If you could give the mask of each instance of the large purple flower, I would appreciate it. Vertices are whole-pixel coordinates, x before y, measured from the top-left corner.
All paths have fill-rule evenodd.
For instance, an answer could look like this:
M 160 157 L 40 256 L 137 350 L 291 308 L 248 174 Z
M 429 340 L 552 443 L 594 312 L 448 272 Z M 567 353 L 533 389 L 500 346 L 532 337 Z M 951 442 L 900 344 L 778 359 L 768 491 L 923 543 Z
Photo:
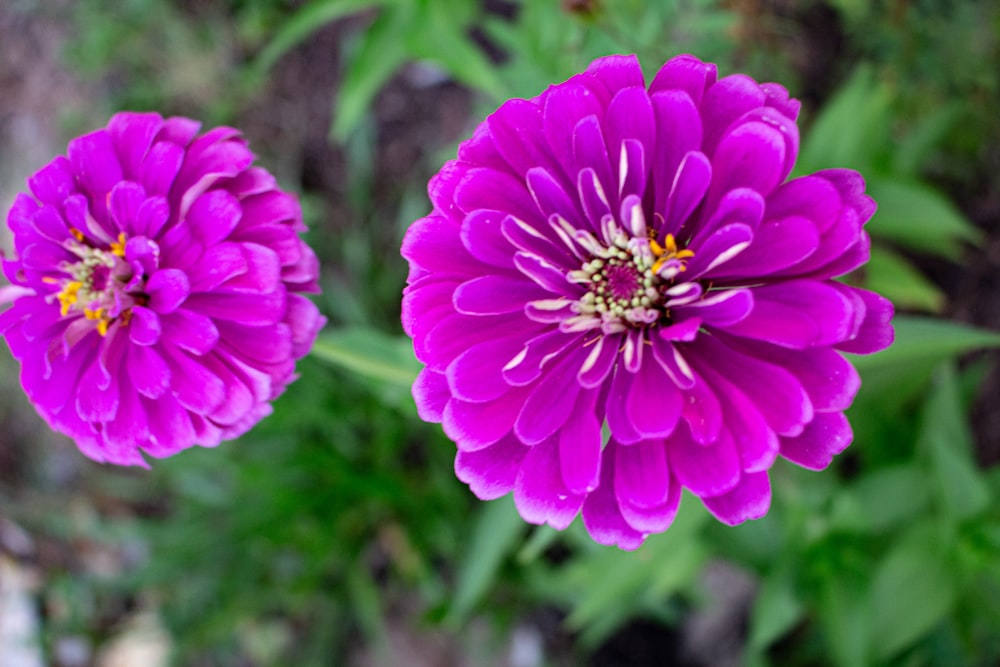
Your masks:
M 237 131 L 223 126 L 199 135 L 199 123 L 185 118 L 165 118 L 153 113 L 117 113 L 107 127 L 69 142 L 66 156 L 57 157 L 28 180 L 31 193 L 17 196 L 8 218 L 18 259 L 4 261 L 4 273 L 13 284 L 4 291 L 14 305 L 0 316 L 0 329 L 21 366 L 21 383 L 42 417 L 55 429 L 73 438 L 84 454 L 96 460 L 125 465 L 145 465 L 140 449 L 155 457 L 166 457 L 194 444 L 212 446 L 243 433 L 271 411 L 270 403 L 294 377 L 295 360 L 307 353 L 323 320 L 315 306 L 298 292 L 318 292 L 318 261 L 298 235 L 304 228 L 296 198 L 279 190 L 271 174 L 252 165 L 254 157 Z
M 866 262 L 870 241 L 862 226 L 876 210 L 859 173 L 834 169 L 786 181 L 798 151 L 797 103 L 784 88 L 735 75 L 716 80 L 716 68 L 691 56 L 675 57 L 661 68 L 647 89 L 636 58 L 615 56 L 597 60 L 584 72 L 530 100 L 512 99 L 482 123 L 428 186 L 434 212 L 413 224 L 402 245 L 411 270 L 403 302 L 403 323 L 425 368 L 413 387 L 421 417 L 439 423 L 458 446 L 456 473 L 483 500 L 511 492 L 524 519 L 564 529 L 579 512 L 596 541 L 635 549 L 646 535 L 668 529 L 685 486 L 719 519 L 731 525 L 764 515 L 771 500 L 767 471 L 779 454 L 804 467 L 821 470 L 850 443 L 852 432 L 843 414 L 859 387 L 858 374 L 839 352 L 872 353 L 892 343 L 891 304 L 881 296 L 831 280 Z

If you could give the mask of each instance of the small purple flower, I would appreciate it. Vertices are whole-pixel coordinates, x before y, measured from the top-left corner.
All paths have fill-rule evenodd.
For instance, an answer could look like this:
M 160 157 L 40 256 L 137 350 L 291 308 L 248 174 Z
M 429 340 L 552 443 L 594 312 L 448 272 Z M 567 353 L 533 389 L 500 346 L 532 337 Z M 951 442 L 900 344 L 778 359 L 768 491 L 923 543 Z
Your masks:
M 43 418 L 55 429 L 74 439 L 83 453 L 96 460 L 124 465 L 146 465 L 139 449 L 154 457 L 166 457 L 195 444 L 209 446 L 239 436 L 272 410 L 270 404 L 294 378 L 295 361 L 307 352 L 324 321 L 315 306 L 298 292 L 318 292 L 318 260 L 298 236 L 305 229 L 296 198 L 279 190 L 271 174 L 251 165 L 255 158 L 236 129 L 220 127 L 199 135 L 200 123 L 184 118 L 165 119 L 154 113 L 119 113 L 111 119 L 107 127 L 71 141 L 66 156 L 57 157 L 28 180 L 31 193 L 17 196 L 8 218 L 18 259 L 4 261 L 3 271 L 12 284 L 5 289 L 5 300 L 17 299 L 0 317 L 0 330 L 21 366 L 21 384 Z
M 456 473 L 479 498 L 492 499 L 511 492 L 524 519 L 565 529 L 579 512 L 595 541 L 630 549 L 671 524 L 685 486 L 720 520 L 731 525 L 766 514 L 771 494 L 767 472 L 779 454 L 808 469 L 823 469 L 853 436 L 844 414 L 859 386 L 858 374 L 839 352 L 872 353 L 892 343 L 892 305 L 879 295 L 832 280 L 867 261 L 870 237 L 861 229 L 876 209 L 859 173 L 834 169 L 787 181 L 798 151 L 797 103 L 783 87 L 736 75 L 717 80 L 715 66 L 684 55 L 666 62 L 647 89 L 636 57 L 611 56 L 531 100 L 511 99 L 479 126 L 428 186 L 434 212 L 411 225 L 402 246 L 411 268 L 403 302 L 403 324 L 424 367 L 412 390 L 422 419 L 439 423 L 457 444 Z

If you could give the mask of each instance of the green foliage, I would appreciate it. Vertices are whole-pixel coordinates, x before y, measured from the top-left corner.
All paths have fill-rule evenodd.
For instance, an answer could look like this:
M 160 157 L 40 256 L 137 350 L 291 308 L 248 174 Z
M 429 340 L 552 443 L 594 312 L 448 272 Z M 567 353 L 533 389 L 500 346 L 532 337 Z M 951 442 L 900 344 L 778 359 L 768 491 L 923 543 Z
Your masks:
M 851 280 L 889 296 L 899 309 L 894 347 L 872 357 L 852 357 L 864 381 L 850 414 L 856 442 L 827 472 L 810 472 L 779 462 L 772 471 L 774 502 L 767 518 L 731 529 L 714 523 L 693 497 L 686 496 L 674 526 L 632 553 L 596 546 L 577 522 L 566 531 L 524 526 L 509 499 L 477 504 L 451 471 L 455 445 L 416 418 L 409 387 L 420 368 L 398 326 L 399 293 L 406 271 L 397 253 L 403 228 L 426 211 L 426 178 L 455 147 L 431 145 L 401 180 L 383 182 L 382 130 L 372 112 L 378 95 L 412 64 L 472 90 L 480 106 L 457 136 L 509 96 L 532 96 L 608 53 L 636 53 L 650 71 L 676 52 L 692 52 L 732 73 L 737 62 L 802 74 L 808 30 L 793 19 L 812 4 L 790 2 L 787 16 L 714 0 L 519 1 L 491 11 L 479 0 L 219 0 L 188 2 L 79 0 L 68 10 L 75 25 L 66 58 L 105 89 L 110 107 L 155 108 L 220 123 L 261 104 L 265 85 L 322 27 L 339 22 L 338 85 L 329 129 L 345 165 L 340 191 L 302 193 L 313 242 L 324 262 L 322 307 L 332 321 L 274 414 L 240 441 L 158 462 L 149 478 L 106 473 L 101 493 L 143 510 L 128 520 L 100 516 L 76 524 L 45 497 L 15 518 L 65 543 L 140 544 L 149 554 L 144 564 L 113 580 L 62 573 L 45 584 L 60 629 L 101 638 L 108 632 L 92 619 L 124 597 L 154 600 L 177 645 L 177 665 L 322 665 L 360 645 L 382 647 L 398 624 L 460 636 L 481 620 L 499 634 L 538 609 L 553 609 L 580 654 L 597 647 L 637 616 L 673 624 L 707 601 L 698 581 L 705 562 L 723 559 L 754 575 L 759 587 L 748 621 L 744 659 L 749 665 L 890 665 L 993 664 L 1000 660 L 1000 470 L 981 468 L 967 414 L 991 359 L 969 364 L 968 354 L 1000 346 L 1000 334 L 905 311 L 945 314 L 954 295 L 923 273 L 930 260 L 954 269 L 983 236 L 967 219 L 953 192 L 975 192 L 989 172 L 979 161 L 997 135 L 998 10 L 992 3 L 874 3 L 828 0 L 845 30 L 831 77 L 847 75 L 832 98 L 803 111 L 803 145 L 796 173 L 843 167 L 861 170 L 880 209 L 867 228 L 874 239 L 872 261 Z M 780 34 L 777 47 L 754 43 L 755 31 L 772 24 Z

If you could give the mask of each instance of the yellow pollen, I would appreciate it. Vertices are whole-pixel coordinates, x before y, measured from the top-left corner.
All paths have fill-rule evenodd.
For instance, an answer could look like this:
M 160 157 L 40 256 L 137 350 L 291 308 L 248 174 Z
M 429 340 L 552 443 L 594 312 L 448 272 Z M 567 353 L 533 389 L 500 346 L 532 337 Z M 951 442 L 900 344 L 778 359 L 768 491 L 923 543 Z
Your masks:
M 83 242 L 84 236 L 82 232 L 78 229 L 74 228 L 70 228 L 69 230 L 72 236 L 79 242 Z
M 60 312 L 61 316 L 67 315 L 71 306 L 77 302 L 77 294 L 83 283 L 77 281 L 73 281 L 68 283 L 57 295 L 60 305 Z
M 110 320 L 106 319 L 101 319 L 97 325 L 97 331 L 103 338 L 107 333 L 110 322 Z
M 116 256 L 124 258 L 125 252 L 126 236 L 124 232 L 121 232 L 118 237 L 118 241 L 111 243 L 111 252 Z
M 679 250 L 675 239 L 672 234 L 667 234 L 662 246 L 653 238 L 650 239 L 650 248 L 652 252 L 657 259 L 653 265 L 651 270 L 655 273 L 668 261 L 671 259 L 681 260 L 680 271 L 687 270 L 683 260 L 689 259 L 694 256 L 694 252 L 688 249 Z

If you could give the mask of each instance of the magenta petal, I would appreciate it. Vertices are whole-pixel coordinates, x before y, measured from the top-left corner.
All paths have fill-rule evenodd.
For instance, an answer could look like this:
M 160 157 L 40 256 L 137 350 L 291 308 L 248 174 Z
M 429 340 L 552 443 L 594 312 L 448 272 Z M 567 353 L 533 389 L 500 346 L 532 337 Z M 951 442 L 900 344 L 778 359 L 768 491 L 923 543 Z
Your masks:
M 220 337 L 219 330 L 211 319 L 201 314 L 184 308 L 181 308 L 160 318 L 161 324 L 168 340 L 179 347 L 192 353 L 200 355 L 205 354 L 214 348 Z
M 674 90 L 683 91 L 690 96 L 696 105 L 700 105 L 704 94 L 717 80 L 717 70 L 714 64 L 703 62 L 697 58 L 689 55 L 681 55 L 671 59 L 661 67 L 655 76 L 650 86 L 650 92 Z
M 453 398 L 447 401 L 442 416 L 442 426 L 446 435 L 453 440 L 461 451 L 476 451 L 492 445 L 511 432 L 514 423 L 522 408 L 527 393 L 526 389 L 516 389 L 493 401 L 476 403 L 468 402 Z
M 109 121 L 107 126 L 114 146 L 121 162 L 124 175 L 128 178 L 134 180 L 138 178 L 142 161 L 156 136 L 164 124 L 163 118 L 157 113 L 146 113 L 124 112 L 114 115 Z
M 570 416 L 581 388 L 575 378 L 581 363 L 580 352 L 576 352 L 565 355 L 554 367 L 547 370 L 541 379 L 535 384 L 532 392 L 528 397 L 514 427 L 515 432 L 522 442 L 534 445 L 548 438 L 560 428 Z
M 481 265 L 478 260 L 474 259 L 465 248 L 460 237 L 460 228 L 447 219 L 432 215 L 414 223 L 407 232 L 403 240 L 402 255 L 411 262 L 429 271 L 442 271 L 470 275 L 479 274 Z
M 497 398 L 508 391 L 512 386 L 505 381 L 503 370 L 505 366 L 518 352 L 519 342 L 508 338 L 502 338 L 497 340 L 489 341 L 471 347 L 454 359 L 447 368 L 446 373 L 452 394 L 462 400 L 476 402 L 489 401 Z
M 816 281 L 789 281 L 750 288 L 754 296 L 754 307 L 748 317 L 725 327 L 729 333 L 757 339 L 795 349 L 836 344 L 848 339 L 854 327 L 855 313 L 853 303 L 834 286 Z
M 622 516 L 631 527 L 644 534 L 653 533 L 659 533 L 667 530 L 673 522 L 679 508 L 682 493 L 682 485 L 675 479 L 671 478 L 666 498 L 661 504 L 651 507 L 643 507 L 632 503 L 619 497 L 619 510 Z
M 469 485 L 471 491 L 481 500 L 493 500 L 511 492 L 514 488 L 518 473 L 528 452 L 533 449 L 521 444 L 514 436 L 508 436 L 491 446 L 474 452 L 459 451 L 456 456 L 454 468 L 458 479 Z
M 562 479 L 567 489 L 573 494 L 585 494 L 596 489 L 599 480 L 602 446 L 601 425 L 595 414 L 595 406 L 596 392 L 588 391 L 579 394 L 574 410 L 566 424 L 558 433 L 559 460 Z
M 694 382 L 686 391 L 685 400 L 683 404 L 682 415 L 690 430 L 691 436 L 695 442 L 702 444 L 712 443 L 717 438 L 723 423 L 721 407 L 712 389 L 703 378 L 694 375 Z
M 852 429 L 843 413 L 833 412 L 829 413 L 819 413 L 798 437 L 781 437 L 780 442 L 780 454 L 786 458 L 803 467 L 814 470 L 821 470 L 829 466 L 834 456 L 844 451 L 853 439 Z
M 225 398 L 226 387 L 221 379 L 209 371 L 205 366 L 188 356 L 185 352 L 162 345 L 160 349 L 171 372 L 173 394 L 186 409 L 198 414 L 209 414 L 219 406 Z
M 691 439 L 686 429 L 678 429 L 668 441 L 667 445 L 670 467 L 678 481 L 699 497 L 716 496 L 727 492 L 736 486 L 742 474 L 742 466 L 737 449 L 727 431 L 720 431 L 719 437 L 711 444 L 700 444 Z
M 588 495 L 582 509 L 582 518 L 587 531 L 595 541 L 601 544 L 616 546 L 625 550 L 636 550 L 645 539 L 645 535 L 631 527 L 624 519 L 619 508 L 619 504 L 615 494 L 615 444 L 613 440 L 605 450 L 601 467 L 601 477 L 599 487 Z
M 118 409 L 119 401 L 118 384 L 114 381 L 107 383 L 103 389 L 102 372 L 98 364 L 94 363 L 83 373 L 81 384 L 76 393 L 76 410 L 80 418 L 88 422 L 100 422 L 114 419 Z
M 121 165 L 115 152 L 108 131 L 102 129 L 72 140 L 67 147 L 67 156 L 82 183 L 95 197 L 95 204 L 99 210 L 106 210 L 104 201 L 105 197 L 117 183 L 123 180 Z
M 469 215 L 463 220 L 460 231 L 460 238 L 464 246 L 472 256 L 482 262 L 504 269 L 514 268 L 513 259 L 514 249 L 504 235 L 502 229 L 504 218 L 508 217 L 505 213 L 498 211 L 479 210 Z
M 133 343 L 146 346 L 155 344 L 159 340 L 161 333 L 161 326 L 159 318 L 155 312 L 141 306 L 135 306 L 132 310 L 132 315 L 130 320 L 128 329 L 130 338 Z
M 149 295 L 149 307 L 159 313 L 166 314 L 175 311 L 188 297 L 190 290 L 188 278 L 184 272 L 178 269 L 164 269 L 154 273 L 146 283 L 146 291 Z
M 549 293 L 534 283 L 523 278 L 491 275 L 487 275 L 467 281 L 459 286 L 455 291 L 453 297 L 455 308 L 458 312 L 473 315 L 494 315 L 522 311 L 527 303 L 533 300 L 548 298 Z
M 155 347 L 137 345 L 133 345 L 128 347 L 128 364 L 138 368 L 142 370 L 133 374 L 131 380 L 138 392 L 147 398 L 156 399 L 164 395 L 171 383 L 171 375 L 170 370 L 162 356 L 157 352 Z
M 58 156 L 28 179 L 28 185 L 32 193 L 43 203 L 56 205 L 60 204 L 72 193 L 76 190 L 76 186 L 73 168 L 69 160 L 62 156 Z
M 815 252 L 820 243 L 820 238 L 813 222 L 803 217 L 789 217 L 781 219 L 767 221 L 758 227 L 751 245 L 742 253 L 721 269 L 719 275 L 744 277 L 749 276 L 764 276 L 793 267 L 807 258 Z
M 282 319 L 287 309 L 287 294 L 283 287 L 265 294 L 216 293 L 208 294 L 201 293 L 191 295 L 185 303 L 187 308 L 209 317 L 227 320 L 251 326 L 262 326 L 276 323 Z
M 561 476 L 559 460 L 559 446 L 553 437 L 530 447 L 522 463 L 516 478 L 514 488 L 514 501 L 519 513 L 528 522 L 538 524 L 548 524 L 559 530 L 567 528 L 579 512 L 586 495 L 572 493 L 565 485 Z
M 424 368 L 418 375 L 412 387 L 412 393 L 417 409 L 418 415 L 422 420 L 433 423 L 440 423 L 443 418 L 443 412 L 450 397 L 450 392 L 445 374 Z
M 204 194 L 193 203 L 187 214 L 187 220 L 193 232 L 200 241 L 208 247 L 225 239 L 236 227 L 242 217 L 242 209 L 240 204 L 234 196 L 225 190 L 214 190 Z
M 836 348 L 846 352 L 858 354 L 870 354 L 889 347 L 894 339 L 894 331 L 891 325 L 891 320 L 894 313 L 894 308 L 891 302 L 883 297 L 870 291 L 852 287 L 842 286 L 841 289 L 850 291 L 865 303 L 865 314 L 864 319 L 859 330 L 851 340 L 838 344 Z
M 146 409 L 150 440 L 143 448 L 152 456 L 159 457 L 170 456 L 194 443 L 197 437 L 190 415 L 176 398 L 168 394 L 154 400 L 143 398 L 142 403 Z
M 248 271 L 248 265 L 240 244 L 234 243 L 223 243 L 208 248 L 197 264 L 189 269 L 187 273 L 191 292 L 211 292 L 227 281 Z
M 732 526 L 748 520 L 761 518 L 766 514 L 769 508 L 771 499 L 771 489 L 768 477 L 766 472 L 745 473 L 736 487 L 724 494 L 712 497 L 702 498 L 702 502 L 709 511 L 722 522 Z
M 745 395 L 752 400 L 770 425 L 780 435 L 797 435 L 813 417 L 814 408 L 800 382 L 789 372 L 783 368 L 739 352 L 721 342 L 720 335 L 710 338 L 699 339 L 700 348 L 698 356 L 693 359 L 700 364 L 710 364 L 713 368 L 718 369 Z M 760 387 L 767 387 L 769 391 L 761 392 Z
M 642 439 L 641 435 L 632 424 L 628 410 L 628 399 L 633 381 L 634 375 L 626 370 L 623 365 L 617 365 L 611 380 L 605 406 L 607 423 L 613 437 L 622 444 L 632 444 Z
M 616 446 L 614 483 L 616 496 L 620 503 L 626 503 L 642 508 L 654 508 L 666 503 L 670 489 L 670 474 L 667 464 L 667 445 L 662 439 L 644 440 L 631 446 Z
M 128 181 L 122 181 L 115 184 L 110 193 L 110 211 L 113 222 L 129 236 L 140 233 L 137 227 L 139 209 L 146 200 L 146 191 L 140 184 Z
M 643 365 L 633 379 L 627 401 L 627 410 L 629 418 L 637 433 L 644 438 L 666 437 L 672 433 L 681 415 L 683 400 L 681 392 L 657 363 L 651 361 Z

